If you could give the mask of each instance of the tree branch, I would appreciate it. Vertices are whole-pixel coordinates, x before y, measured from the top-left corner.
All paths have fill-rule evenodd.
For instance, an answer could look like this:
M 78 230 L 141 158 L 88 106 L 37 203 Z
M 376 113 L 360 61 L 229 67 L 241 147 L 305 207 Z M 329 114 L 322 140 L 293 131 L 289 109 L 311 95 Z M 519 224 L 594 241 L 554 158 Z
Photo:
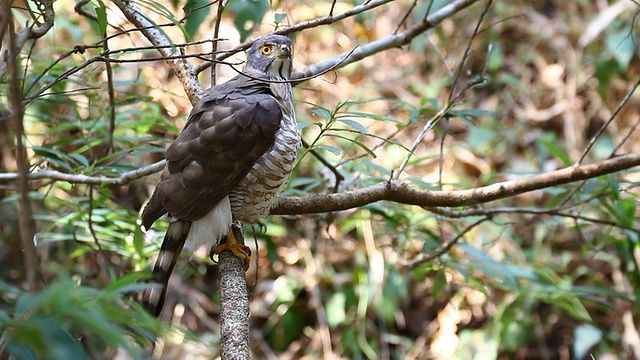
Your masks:
M 395 180 L 382 183 L 360 189 L 333 194 L 320 194 L 301 197 L 290 197 L 280 198 L 271 211 L 271 215 L 297 215 L 340 211 L 364 206 L 382 200 L 425 207 L 443 206 L 456 207 L 484 203 L 529 192 L 613 173 L 640 165 L 640 152 L 622 156 L 587 165 L 574 166 L 541 174 L 498 183 L 483 187 L 464 190 L 442 191 L 421 190 L 413 188 L 401 181 Z
M 221 359 L 250 359 L 249 336 L 249 298 L 245 275 L 245 265 L 243 259 L 238 258 L 230 251 L 224 251 L 219 255 L 220 293 L 220 313 Z M 244 237 L 242 231 L 242 224 L 238 222 L 234 222 L 232 229 L 234 236 L 240 243 L 244 244 Z
M 384 200 L 405 204 L 426 207 L 442 206 L 455 207 L 484 203 L 550 187 L 593 178 L 640 166 L 640 153 L 633 153 L 586 165 L 577 165 L 541 174 L 498 183 L 478 188 L 464 190 L 436 191 L 414 189 L 399 179 L 355 190 L 332 194 L 317 194 L 300 197 L 281 197 L 271 211 L 270 215 L 296 215 L 340 211 L 364 206 L 371 203 Z M 65 181 L 76 184 L 110 185 L 124 185 L 164 169 L 165 160 L 163 160 L 146 167 L 125 173 L 118 177 L 73 175 L 51 170 L 43 170 L 28 175 L 28 180 L 37 180 L 48 179 L 58 181 Z M 20 176 L 15 173 L 0 174 L 0 182 L 14 181 Z
M 131 0 L 112 0 L 116 5 L 133 25 L 140 29 L 145 36 L 156 48 L 164 56 L 172 59 L 168 61 L 183 86 L 188 97 L 192 104 L 196 102 L 200 97 L 202 93 L 202 89 L 198 80 L 195 67 L 185 59 L 177 56 L 181 55 L 178 49 L 173 44 L 164 32 L 144 14 L 140 8 Z
M 10 77 L 9 86 L 10 91 L 8 95 L 10 111 L 9 118 L 9 124 L 15 136 L 16 155 L 18 188 L 19 197 L 18 204 L 19 223 L 21 246 L 21 251 L 24 261 L 24 267 L 29 291 L 36 291 L 40 289 L 42 275 L 36 247 L 33 241 L 35 230 L 35 225 L 29 196 L 30 188 L 28 180 L 29 160 L 24 141 L 24 109 L 22 105 L 22 95 L 20 87 L 20 76 L 18 72 L 18 63 L 19 51 L 14 24 L 14 20 L 10 7 L 12 2 L 5 2 L 0 5 L 0 13 L 8 15 L 0 18 L 2 21 L 0 28 L 8 30 L 7 68 Z
M 124 173 L 118 177 L 96 176 L 90 176 L 82 174 L 70 174 L 53 170 L 41 170 L 37 172 L 28 174 L 27 178 L 30 180 L 43 180 L 47 179 L 57 181 L 65 181 L 70 183 L 79 184 L 102 185 L 126 185 L 133 181 L 161 171 L 164 167 L 166 162 L 164 159 L 151 165 L 135 170 Z M 14 173 L 0 173 L 0 183 L 17 180 L 20 174 Z
M 34 40 L 43 36 L 53 27 L 55 14 L 52 0 L 36 0 L 32 2 L 42 11 L 41 16 L 44 20 L 41 24 L 36 21 L 37 16 L 31 10 L 30 5 L 24 3 L 34 20 L 34 25 L 27 25 L 23 30 L 18 33 L 14 32 L 11 40 L 14 50 L 10 47 L 2 52 L 0 56 L 0 79 L 3 79 L 10 67 L 6 65 L 9 60 L 10 53 L 14 51 L 18 55 L 28 40 Z M 12 1 L 3 1 L 2 4 L 8 7 L 2 11 L 2 16 L 7 15 L 7 19 L 13 20 L 11 9 Z M 0 29 L 0 39 L 4 38 L 2 33 L 6 28 Z
M 444 19 L 460 11 L 479 0 L 458 0 L 442 8 L 415 25 L 400 33 L 393 33 L 381 39 L 376 40 L 360 46 L 353 51 L 349 51 L 317 63 L 308 66 L 301 70 L 295 72 L 292 76 L 293 80 L 303 78 L 312 77 L 334 67 L 343 67 L 350 64 L 372 55 L 395 47 L 399 47 L 410 43 L 414 38 L 440 23 Z
M 377 0 L 366 2 L 361 5 L 357 5 L 349 10 L 334 16 L 332 15 L 303 22 L 290 27 L 284 27 L 274 32 L 276 34 L 285 35 L 311 28 L 330 24 L 375 8 L 396 0 Z M 238 52 L 246 50 L 250 48 L 254 41 L 254 39 L 243 43 L 230 50 L 226 51 L 216 57 L 217 62 L 223 60 Z M 196 72 L 199 73 L 205 70 L 213 64 L 206 62 L 196 66 Z

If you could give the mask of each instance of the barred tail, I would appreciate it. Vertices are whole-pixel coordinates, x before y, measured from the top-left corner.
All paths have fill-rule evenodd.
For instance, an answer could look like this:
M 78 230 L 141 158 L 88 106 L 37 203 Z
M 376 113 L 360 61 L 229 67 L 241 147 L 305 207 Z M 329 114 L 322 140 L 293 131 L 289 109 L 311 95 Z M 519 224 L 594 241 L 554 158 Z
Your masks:
M 153 316 L 158 316 L 162 310 L 166 295 L 169 278 L 176 264 L 178 258 L 187 238 L 192 222 L 179 220 L 173 220 L 170 224 L 163 240 L 159 254 L 153 269 L 153 277 L 149 283 L 161 285 L 159 287 L 145 290 L 142 297 L 142 304 Z

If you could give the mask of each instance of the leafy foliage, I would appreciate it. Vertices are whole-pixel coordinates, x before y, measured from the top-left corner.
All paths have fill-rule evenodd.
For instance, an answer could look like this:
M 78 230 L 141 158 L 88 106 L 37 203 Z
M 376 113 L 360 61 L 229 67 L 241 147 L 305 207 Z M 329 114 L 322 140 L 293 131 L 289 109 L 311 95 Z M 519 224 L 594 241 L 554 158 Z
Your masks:
M 257 356 L 377 358 L 469 358 L 481 354 L 489 358 L 542 358 L 551 354 L 632 356 L 623 339 L 634 332 L 620 324 L 620 314 L 638 320 L 640 272 L 637 261 L 639 199 L 637 169 L 471 207 L 422 209 L 390 202 L 378 202 L 345 212 L 306 217 L 265 219 L 265 227 L 254 228 L 259 260 L 252 300 L 252 327 L 262 340 L 253 350 Z M 471 42 L 472 25 L 481 9 L 474 7 L 413 41 L 409 47 L 390 50 L 336 71 L 330 81 L 314 80 L 296 87 L 297 115 L 306 144 L 284 195 L 297 196 L 348 191 L 398 178 L 417 188 L 432 190 L 468 189 L 570 166 L 584 155 L 587 163 L 638 150 L 636 129 L 637 107 L 627 106 L 613 123 L 606 122 L 630 88 L 638 67 L 633 15 L 621 13 L 579 49 L 573 48 L 578 30 L 603 19 L 594 3 L 544 4 L 497 2 L 478 36 Z M 37 292 L 23 291 L 15 204 L 18 196 L 12 187 L 0 188 L 3 270 L 0 285 L 0 353 L 18 358 L 108 358 L 120 349 L 133 358 L 146 358 L 145 347 L 164 334 L 166 353 L 190 353 L 193 345 L 216 341 L 216 267 L 198 256 L 179 262 L 176 284 L 167 306 L 172 323 L 151 319 L 129 297 L 142 288 L 166 225 L 161 221 L 144 234 L 137 216 L 157 175 L 152 175 L 123 186 L 93 185 L 46 179 L 31 182 L 37 232 L 35 240 L 44 264 L 47 287 Z M 166 144 L 177 135 L 190 108 L 174 75 L 163 62 L 137 62 L 156 50 L 135 50 L 144 43 L 136 34 L 120 33 L 110 2 L 97 1 L 84 7 L 96 15 L 85 17 L 61 7 L 56 16 L 56 31 L 20 52 L 20 85 L 24 92 L 25 127 L 32 170 L 49 169 L 72 175 L 116 177 L 161 159 Z M 410 27 L 448 3 L 437 1 L 389 5 L 328 26 L 296 33 L 296 50 L 301 64 L 311 64 L 348 49 L 345 44 L 365 43 L 381 37 L 385 29 Z M 346 3 L 297 1 L 290 4 L 260 0 L 229 0 L 221 28 L 236 29 L 241 40 L 288 24 L 350 9 Z M 139 1 L 153 23 L 176 43 L 208 36 L 218 3 L 197 0 L 161 2 Z M 13 172 L 12 142 L 0 146 L 2 172 Z M 106 49 L 131 49 L 110 57 L 109 70 L 100 52 Z M 0 82 L 0 104 L 7 103 L 9 79 Z M 211 51 L 192 44 L 183 54 Z M 203 356 L 215 357 L 217 345 L 211 345 Z M 457 71 L 468 42 L 472 50 Z M 87 45 L 83 52 L 72 51 L 77 44 Z M 453 102 L 454 88 L 465 89 Z M 31 19 L 16 7 L 14 14 Z M 461 74 L 457 82 L 448 72 Z

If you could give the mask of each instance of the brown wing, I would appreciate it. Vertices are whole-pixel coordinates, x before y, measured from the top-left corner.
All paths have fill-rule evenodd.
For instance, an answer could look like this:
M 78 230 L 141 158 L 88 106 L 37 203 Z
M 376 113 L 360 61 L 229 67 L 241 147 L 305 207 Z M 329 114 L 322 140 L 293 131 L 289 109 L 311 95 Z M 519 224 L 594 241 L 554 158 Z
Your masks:
M 181 134 L 166 150 L 167 164 L 161 175 L 161 179 L 142 215 L 142 223 L 148 230 L 154 221 L 167 212 L 177 219 L 194 221 L 203 217 L 240 182 L 249 171 L 254 163 L 272 146 L 276 132 L 280 125 L 282 114 L 279 104 L 271 94 L 269 84 L 240 75 L 224 84 L 207 90 L 200 101 L 195 105 Z

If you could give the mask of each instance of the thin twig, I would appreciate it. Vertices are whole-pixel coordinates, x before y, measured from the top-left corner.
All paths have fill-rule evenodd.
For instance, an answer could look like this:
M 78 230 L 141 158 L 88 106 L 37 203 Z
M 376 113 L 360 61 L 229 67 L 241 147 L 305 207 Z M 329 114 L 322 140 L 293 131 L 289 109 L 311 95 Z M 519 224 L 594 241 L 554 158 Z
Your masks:
M 334 174 L 335 178 L 335 183 L 333 187 L 333 192 L 337 192 L 339 188 L 340 183 L 344 180 L 344 176 L 337 170 L 336 166 L 333 165 L 314 149 L 310 149 L 310 145 L 304 140 L 302 140 L 302 144 L 308 151 L 310 153 L 317 159 L 327 168 Z
M 106 154 L 103 154 L 103 156 L 108 155 L 109 153 L 114 151 L 114 143 L 113 143 L 115 128 L 116 117 L 115 100 L 115 91 L 113 81 L 113 73 L 112 64 L 108 55 L 104 57 L 106 58 L 105 65 L 107 77 L 107 84 L 109 104 L 109 120 L 107 132 L 107 142 L 108 146 L 106 150 Z M 109 50 L 108 41 L 104 41 L 104 50 L 107 51 Z
M 424 126 L 422 130 L 413 142 L 409 152 L 394 175 L 394 179 L 398 179 L 406 167 L 418 146 L 424 139 L 427 133 L 437 125 L 439 121 L 449 113 L 459 98 L 462 92 L 454 97 L 454 93 L 462 71 L 464 64 L 468 57 L 472 43 L 493 1 L 489 0 L 483 12 L 477 22 L 473 32 L 468 42 L 461 60 L 455 71 L 448 99 L 444 107 L 433 116 Z M 443 152 L 440 152 L 439 165 L 442 169 Z M 425 16 L 424 22 L 431 24 L 431 21 L 428 20 L 428 16 Z M 462 91 L 465 91 L 472 86 L 468 86 Z
M 364 4 L 355 6 L 349 10 L 334 16 L 328 16 L 307 21 L 275 31 L 274 34 L 285 35 L 316 27 L 333 23 L 361 13 L 396 0 L 377 0 Z M 223 60 L 241 51 L 249 49 L 255 40 L 251 40 L 239 45 L 216 58 L 218 61 Z M 200 73 L 210 67 L 211 63 L 203 63 L 196 67 L 196 73 Z
M 633 94 L 640 84 L 640 79 L 638 79 L 627 93 L 623 100 L 618 106 L 614 112 L 609 118 L 602 126 L 599 130 L 590 140 L 589 144 L 583 152 L 580 158 L 576 164 L 581 164 L 582 162 L 595 144 L 598 139 L 609 125 L 613 122 L 619 113 L 624 107 L 630 99 Z
M 625 136 L 620 142 L 613 150 L 611 153 L 611 157 L 613 157 L 631 137 L 632 135 L 637 129 L 640 124 L 640 117 L 636 122 L 629 130 Z
M 377 53 L 393 48 L 397 48 L 410 43 L 416 37 L 422 34 L 427 30 L 437 25 L 443 20 L 462 10 L 479 0 L 457 0 L 443 7 L 425 19 L 401 33 L 387 35 L 386 37 L 359 46 L 355 52 L 345 59 L 345 52 L 334 57 L 308 66 L 301 70 L 297 71 L 292 75 L 292 79 L 305 78 L 311 77 L 333 66 L 338 62 L 342 62 L 341 67 L 348 65 Z M 372 0 L 371 4 L 375 3 Z
M 113 2 L 123 13 L 128 20 L 137 27 L 146 28 L 142 31 L 145 36 L 153 45 L 158 47 L 158 51 L 165 57 L 172 57 L 176 55 L 180 55 L 178 50 L 175 47 L 171 48 L 166 48 L 167 45 L 171 45 L 171 42 L 165 33 L 160 30 L 142 11 L 134 2 L 127 0 L 113 0 Z M 182 84 L 190 101 L 194 103 L 200 98 L 203 91 L 199 83 L 195 67 L 183 58 L 176 58 L 169 62 L 177 77 Z
M 417 0 L 414 0 L 408 11 L 405 14 L 392 33 L 395 34 L 399 31 L 401 27 L 407 20 L 412 12 L 415 8 L 417 4 Z M 433 2 L 431 2 L 429 6 L 430 7 Z
M 602 225 L 606 225 L 624 229 L 640 234 L 640 229 L 625 225 L 621 223 L 601 218 L 598 218 L 571 213 L 566 212 L 556 209 L 525 208 L 503 207 L 493 208 L 471 209 L 459 211 L 453 211 L 445 208 L 429 209 L 435 213 L 449 217 L 456 218 L 480 216 L 494 216 L 500 214 L 522 214 L 543 215 L 564 217 Z
M 219 37 L 219 33 L 222 17 L 226 4 L 225 0 L 218 0 L 218 4 L 213 37 L 217 39 Z M 213 64 L 211 71 L 210 81 L 212 86 L 216 85 L 217 81 L 216 70 L 217 70 L 216 55 L 218 47 L 217 48 L 218 43 L 217 41 L 212 43 L 212 51 L 211 53 Z
M 395 172 L 393 178 L 398 179 L 408 164 L 415 151 L 422 141 L 428 132 L 435 127 L 435 126 L 441 119 L 447 115 L 452 108 L 454 104 L 449 101 L 445 106 L 436 113 L 430 120 L 426 122 L 421 131 L 418 135 L 414 140 L 409 152 L 402 162 L 399 167 Z
M 488 0 L 486 5 L 478 20 L 471 36 L 468 42 L 460 62 L 455 71 L 453 80 L 448 97 L 448 101 L 452 102 L 460 96 L 466 89 L 464 89 L 454 96 L 460 76 L 465 63 L 468 58 L 471 47 L 480 29 L 480 27 L 489 11 L 493 2 L 492 0 Z
M 416 257 L 410 260 L 406 261 L 400 260 L 398 263 L 402 266 L 412 268 L 416 266 L 425 262 L 433 260 L 441 256 L 450 250 L 458 241 L 462 239 L 464 235 L 477 226 L 483 222 L 492 219 L 488 215 L 468 225 L 462 230 L 456 237 L 450 240 L 445 243 L 437 250 L 429 254 L 420 254 Z

